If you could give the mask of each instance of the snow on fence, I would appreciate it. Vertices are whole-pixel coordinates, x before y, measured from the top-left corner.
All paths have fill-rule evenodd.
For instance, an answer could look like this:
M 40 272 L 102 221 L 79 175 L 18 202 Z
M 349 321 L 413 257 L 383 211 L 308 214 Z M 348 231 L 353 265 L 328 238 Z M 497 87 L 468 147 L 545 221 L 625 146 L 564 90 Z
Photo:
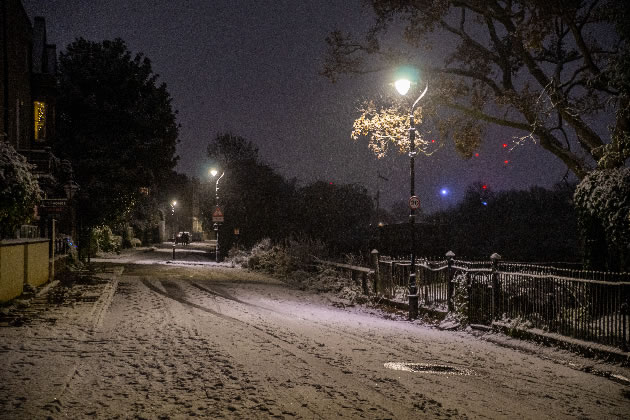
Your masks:
M 494 321 L 516 321 L 520 324 L 571 337 L 616 346 L 627 349 L 630 345 L 630 273 L 595 272 L 537 264 L 525 264 L 500 261 L 500 256 L 494 253 L 492 261 L 462 261 L 449 258 L 437 261 L 419 257 L 416 268 L 420 305 L 429 307 L 453 310 L 453 301 L 456 288 L 464 291 L 466 301 L 465 310 L 471 323 L 491 325 Z M 377 266 L 381 294 L 389 297 L 394 296 L 396 287 L 408 287 L 410 260 L 392 260 L 386 257 L 380 257 Z

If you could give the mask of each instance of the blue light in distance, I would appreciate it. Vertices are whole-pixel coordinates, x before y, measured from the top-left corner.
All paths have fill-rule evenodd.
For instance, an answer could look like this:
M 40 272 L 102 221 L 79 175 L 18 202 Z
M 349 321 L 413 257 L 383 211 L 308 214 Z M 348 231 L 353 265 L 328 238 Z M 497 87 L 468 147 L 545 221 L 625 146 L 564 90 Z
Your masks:
M 443 188 L 440 190 L 440 194 L 444 197 L 448 195 L 449 194 L 449 190 L 447 188 Z

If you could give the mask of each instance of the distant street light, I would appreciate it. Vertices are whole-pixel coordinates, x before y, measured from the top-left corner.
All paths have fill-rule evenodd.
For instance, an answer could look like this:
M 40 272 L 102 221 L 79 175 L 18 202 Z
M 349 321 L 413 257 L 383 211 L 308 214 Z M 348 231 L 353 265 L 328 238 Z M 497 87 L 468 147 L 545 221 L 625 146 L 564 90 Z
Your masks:
M 409 217 L 411 238 L 411 258 L 409 288 L 409 319 L 416 319 L 418 315 L 418 299 L 416 278 L 415 265 L 415 211 L 419 206 L 419 201 L 415 194 L 415 139 L 414 116 L 414 111 L 421 98 L 425 95 L 428 89 L 428 82 L 424 90 L 411 106 L 409 117 L 410 121 L 409 134 L 410 146 L 409 150 L 410 162 L 410 197 L 409 201 L 410 213 Z M 412 83 L 409 79 L 403 78 L 398 80 L 394 84 L 397 91 L 404 96 L 409 92 Z
M 219 235 L 219 221 L 214 224 L 214 229 L 216 233 L 216 246 L 215 257 L 216 263 L 220 261 Z M 224 170 L 216 180 L 215 187 L 215 207 L 219 210 L 219 197 L 218 193 L 219 189 L 219 182 L 224 175 Z M 214 179 L 218 174 L 218 170 L 214 169 L 214 168 L 210 170 L 210 174 Z
M 175 243 L 176 238 L 175 219 L 175 208 L 177 204 L 177 202 L 178 201 L 174 200 L 170 203 L 172 212 L 171 211 L 172 219 L 172 226 L 173 240 Z

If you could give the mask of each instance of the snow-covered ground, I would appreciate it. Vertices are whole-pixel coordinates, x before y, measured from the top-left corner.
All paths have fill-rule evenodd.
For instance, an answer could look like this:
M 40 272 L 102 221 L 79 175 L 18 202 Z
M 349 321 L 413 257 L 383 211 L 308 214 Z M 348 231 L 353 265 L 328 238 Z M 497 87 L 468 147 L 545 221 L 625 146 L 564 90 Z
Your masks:
M 187 418 L 379 418 L 628 418 L 630 411 L 630 369 L 489 333 L 446 332 L 420 321 L 406 322 L 404 314 L 386 313 L 377 308 L 350 304 L 337 296 L 289 287 L 278 279 L 210 262 L 205 254 L 191 252 L 169 262 L 172 256 L 155 249 L 92 260 L 108 267 L 125 267 L 121 275 L 107 273 L 79 282 L 59 293 L 59 287 L 49 290 L 54 301 L 49 303 L 44 295 L 11 311 L 11 320 L 0 324 L 0 419 L 59 418 L 144 418 L 148 419 Z

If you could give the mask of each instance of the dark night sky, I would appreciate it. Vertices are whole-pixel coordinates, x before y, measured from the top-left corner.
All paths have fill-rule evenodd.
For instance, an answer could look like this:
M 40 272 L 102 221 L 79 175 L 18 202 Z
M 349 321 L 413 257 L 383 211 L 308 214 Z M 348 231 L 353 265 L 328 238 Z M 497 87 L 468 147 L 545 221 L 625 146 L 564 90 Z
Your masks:
M 378 161 L 368 150 L 366 142 L 353 142 L 350 137 L 358 100 L 375 92 L 387 92 L 390 74 L 378 74 L 352 79 L 346 78 L 334 85 L 320 75 L 326 48 L 325 37 L 334 29 L 361 33 L 369 24 L 372 16 L 359 0 L 322 0 L 308 1 L 286 0 L 22 0 L 29 17 L 44 16 L 47 23 L 48 42 L 56 44 L 58 52 L 77 37 L 98 41 L 121 37 L 133 53 L 140 52 L 151 58 L 154 70 L 167 85 L 181 125 L 178 153 L 181 157 L 177 170 L 204 179 L 209 163 L 205 154 L 206 145 L 218 133 L 228 131 L 246 138 L 257 145 L 264 160 L 286 177 L 297 177 L 301 184 L 321 180 L 338 183 L 359 183 L 376 193 L 377 171 L 389 178 L 388 182 L 381 181 L 382 205 L 386 207 L 397 201 L 407 200 L 409 187 L 407 156 L 392 156 Z M 422 201 L 424 210 L 429 212 L 457 202 L 470 182 L 482 181 L 495 190 L 527 188 L 532 185 L 550 186 L 562 180 L 565 170 L 559 160 L 531 142 L 510 152 L 501 145 L 510 142 L 513 134 L 490 130 L 479 157 L 467 161 L 458 157 L 450 146 L 435 155 L 416 159 L 416 191 Z M 445 187 L 451 192 L 447 197 L 440 197 L 439 190 Z

